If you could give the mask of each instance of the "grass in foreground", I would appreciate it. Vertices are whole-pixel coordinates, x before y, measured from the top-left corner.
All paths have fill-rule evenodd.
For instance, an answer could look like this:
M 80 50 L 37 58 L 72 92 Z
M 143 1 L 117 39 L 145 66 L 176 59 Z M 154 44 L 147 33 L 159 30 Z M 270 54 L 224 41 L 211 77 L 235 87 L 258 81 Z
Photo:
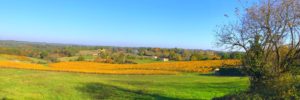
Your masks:
M 247 89 L 248 83 L 247 78 L 233 77 L 223 77 L 209 76 L 194 74 L 166 75 L 112 75 L 90 74 L 60 72 L 38 71 L 0 68 L 0 99 L 5 98 L 9 99 L 22 100 L 22 99 L 29 100 L 81 100 L 104 99 L 114 99 L 112 100 L 121 99 L 170 99 L 210 99 L 214 97 L 218 97 L 235 91 Z

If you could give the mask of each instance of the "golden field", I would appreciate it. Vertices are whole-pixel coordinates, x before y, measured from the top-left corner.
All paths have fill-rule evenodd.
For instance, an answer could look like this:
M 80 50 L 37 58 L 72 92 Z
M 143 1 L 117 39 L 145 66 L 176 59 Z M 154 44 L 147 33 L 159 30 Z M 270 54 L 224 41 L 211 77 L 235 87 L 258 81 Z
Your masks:
M 239 60 L 208 60 L 204 61 L 193 61 L 171 62 L 161 62 L 157 63 L 139 64 L 109 64 L 105 63 L 87 62 L 66 62 L 54 63 L 46 65 L 36 64 L 24 62 L 16 61 L 0 61 L 0 67 L 11 68 L 29 69 L 36 70 L 58 71 L 71 72 L 93 73 L 104 74 L 178 74 L 181 72 L 193 72 L 204 73 L 211 72 L 214 68 L 222 66 L 234 66 L 239 64 Z

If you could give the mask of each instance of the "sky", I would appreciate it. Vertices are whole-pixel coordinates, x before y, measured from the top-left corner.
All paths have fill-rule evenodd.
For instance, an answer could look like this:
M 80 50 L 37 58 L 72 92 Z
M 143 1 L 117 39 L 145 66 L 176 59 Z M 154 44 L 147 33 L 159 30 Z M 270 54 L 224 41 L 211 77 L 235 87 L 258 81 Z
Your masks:
M 200 49 L 221 50 L 214 45 L 216 26 L 227 23 L 229 18 L 224 17 L 224 14 L 231 16 L 240 3 L 236 0 L 0 0 L 0 40 L 13 40 L 39 42 L 58 43 L 88 45 L 111 46 L 136 47 L 152 47 L 175 48 Z

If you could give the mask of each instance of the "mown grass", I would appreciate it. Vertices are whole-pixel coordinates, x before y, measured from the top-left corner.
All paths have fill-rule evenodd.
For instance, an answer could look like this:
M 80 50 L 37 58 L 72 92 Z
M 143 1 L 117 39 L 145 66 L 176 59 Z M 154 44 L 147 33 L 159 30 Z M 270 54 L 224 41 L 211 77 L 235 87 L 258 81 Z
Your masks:
M 60 72 L 38 71 L 30 70 L 14 69 L 0 68 L 0 98 L 19 100 L 83 100 L 104 99 L 121 100 L 144 99 L 148 100 L 155 99 L 167 99 L 171 100 L 182 99 L 209 99 L 231 93 L 236 91 L 245 90 L 248 85 L 247 77 L 221 77 L 205 75 L 202 75 L 191 73 L 176 75 L 113 75 L 91 74 Z

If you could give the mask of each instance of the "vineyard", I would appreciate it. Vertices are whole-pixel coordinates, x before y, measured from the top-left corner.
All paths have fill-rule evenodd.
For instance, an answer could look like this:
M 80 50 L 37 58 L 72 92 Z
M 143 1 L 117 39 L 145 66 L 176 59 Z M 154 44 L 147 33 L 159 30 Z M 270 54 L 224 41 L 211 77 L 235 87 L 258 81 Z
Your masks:
M 109 64 L 105 63 L 87 62 L 69 62 L 51 63 L 47 65 L 44 65 L 27 62 L 16 60 L 3 60 L 5 61 L 0 61 L 0 67 L 5 68 L 13 68 L 24 69 L 39 70 L 54 71 L 75 72 L 87 73 L 108 74 L 143 74 L 147 75 L 152 74 L 178 74 L 182 72 L 190 72 L 205 73 L 210 72 L 215 68 L 222 66 L 234 66 L 239 64 L 239 60 L 217 60 L 197 61 L 193 61 L 171 62 L 161 62 L 157 63 L 137 64 Z M 18 59 L 23 58 L 20 60 L 29 60 L 21 57 L 17 57 Z

